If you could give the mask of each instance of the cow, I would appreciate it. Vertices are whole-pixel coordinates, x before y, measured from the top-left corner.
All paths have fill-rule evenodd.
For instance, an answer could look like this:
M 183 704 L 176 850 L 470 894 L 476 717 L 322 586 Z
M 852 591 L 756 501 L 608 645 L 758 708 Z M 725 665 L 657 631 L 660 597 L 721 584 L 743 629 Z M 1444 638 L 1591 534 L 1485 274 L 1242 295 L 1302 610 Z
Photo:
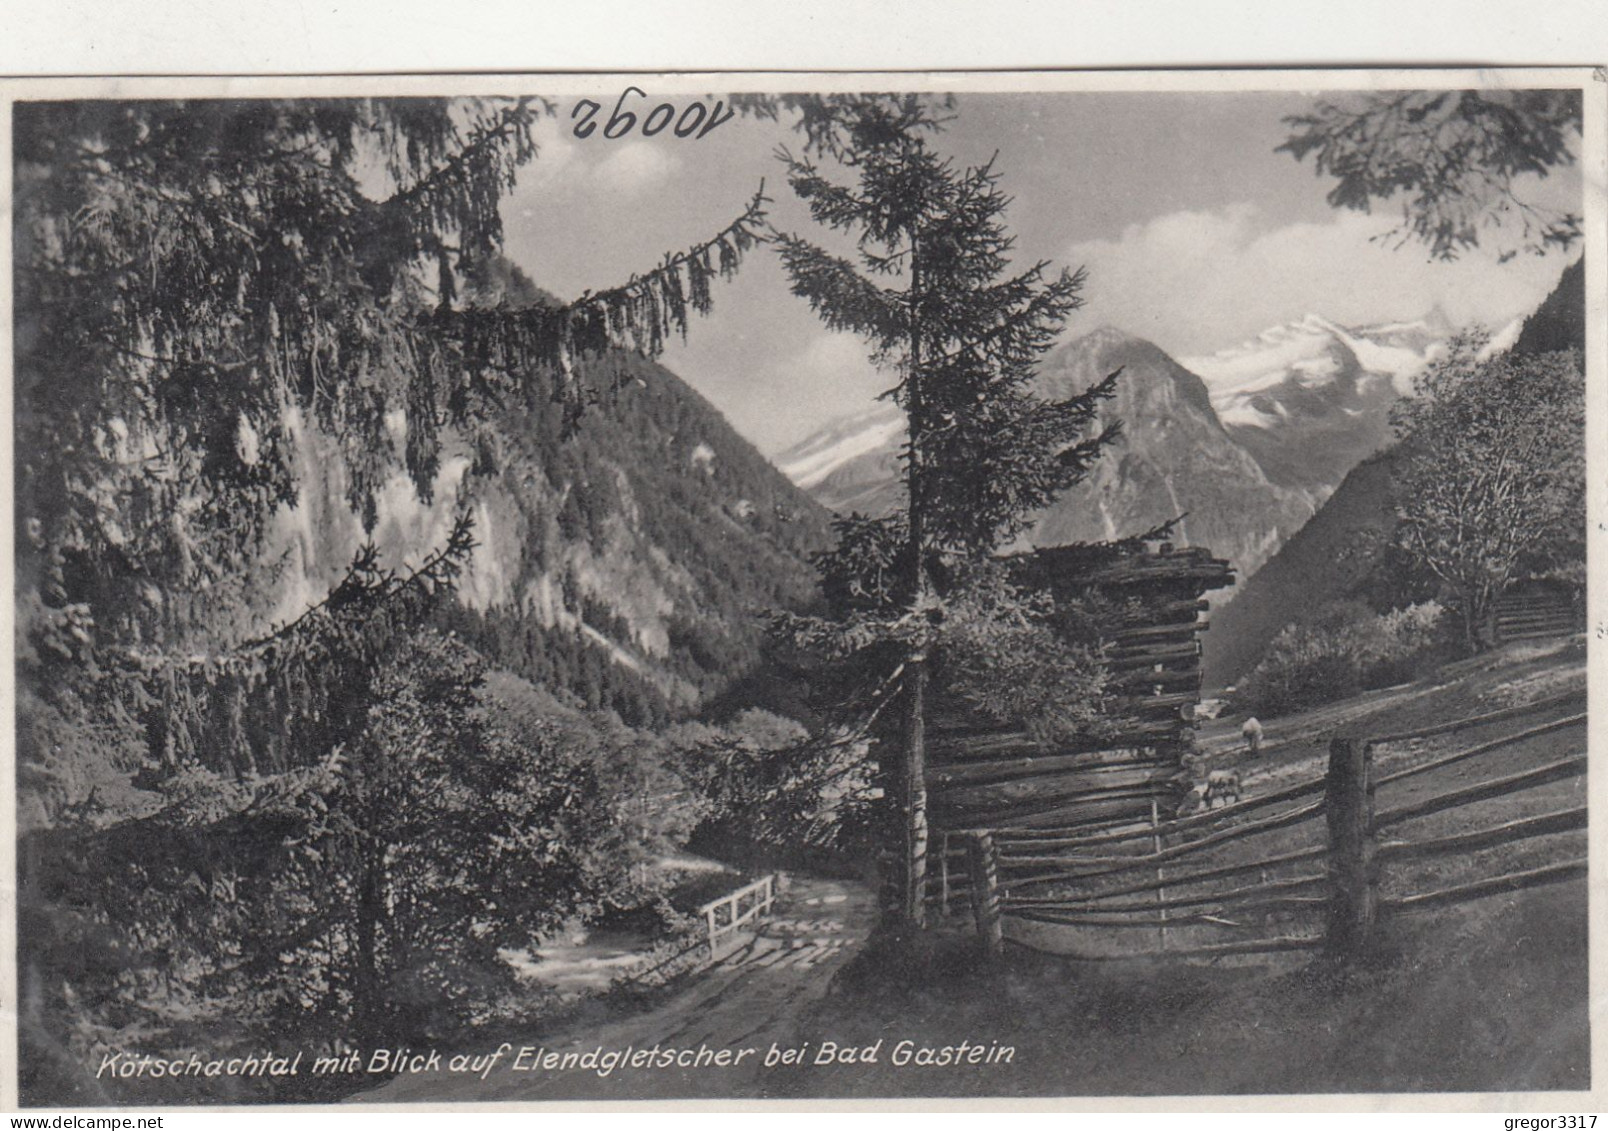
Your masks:
M 1218 809 L 1240 801 L 1243 797 L 1238 773 L 1233 770 L 1213 770 L 1208 773 L 1205 780 L 1193 782 L 1176 810 L 1176 816 L 1182 818 L 1209 809 Z
M 1241 786 L 1238 773 L 1233 770 L 1213 770 L 1208 775 L 1206 784 L 1207 804 L 1209 808 L 1218 808 L 1241 801 Z
M 1254 756 L 1259 753 L 1263 738 L 1263 728 L 1259 721 L 1253 715 L 1243 723 L 1241 729 L 1241 734 L 1246 743 L 1248 755 Z

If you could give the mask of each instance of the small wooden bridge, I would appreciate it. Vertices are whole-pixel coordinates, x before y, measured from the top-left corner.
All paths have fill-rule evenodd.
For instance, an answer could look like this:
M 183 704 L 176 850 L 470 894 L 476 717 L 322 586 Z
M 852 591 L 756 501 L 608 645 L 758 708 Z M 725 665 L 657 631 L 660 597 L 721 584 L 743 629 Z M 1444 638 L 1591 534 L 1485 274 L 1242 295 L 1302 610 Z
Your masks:
M 732 950 L 740 940 L 745 928 L 771 913 L 776 897 L 776 874 L 771 873 L 725 896 L 701 906 L 698 911 L 705 919 L 708 944 L 711 960 L 717 960 Z

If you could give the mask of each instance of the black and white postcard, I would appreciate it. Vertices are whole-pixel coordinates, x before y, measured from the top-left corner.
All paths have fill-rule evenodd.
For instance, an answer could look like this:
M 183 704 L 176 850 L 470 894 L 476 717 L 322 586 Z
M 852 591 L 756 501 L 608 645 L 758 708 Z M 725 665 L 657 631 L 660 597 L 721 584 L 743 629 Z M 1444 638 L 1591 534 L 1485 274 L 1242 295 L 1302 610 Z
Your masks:
M 1608 1083 L 1592 1072 L 1593 830 L 1587 748 L 1602 746 L 1605 540 L 1605 165 L 1608 83 L 1588 70 L 458 76 L 8 81 L 4 94 L 5 311 L 14 635 L 3 827 L 9 1103 L 36 1109 L 700 1100 L 1133 1100 L 1422 1103 L 1537 1092 L 1550 1113 Z

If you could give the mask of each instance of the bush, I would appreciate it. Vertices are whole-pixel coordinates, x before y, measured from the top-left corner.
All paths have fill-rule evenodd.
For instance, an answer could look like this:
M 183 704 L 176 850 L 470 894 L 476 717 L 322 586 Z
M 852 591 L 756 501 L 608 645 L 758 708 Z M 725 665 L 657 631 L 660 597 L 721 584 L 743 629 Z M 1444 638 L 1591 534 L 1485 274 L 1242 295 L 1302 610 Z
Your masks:
M 1107 732 L 1111 724 L 1101 707 L 1110 682 L 1096 632 L 1083 622 L 1092 619 L 1081 605 L 1058 609 L 1049 594 L 1020 588 L 1012 583 L 1004 570 L 994 563 L 971 567 L 949 600 L 940 638 L 939 688 L 997 724 L 1022 727 L 1042 743 Z
M 1313 620 L 1288 626 L 1274 638 L 1262 660 L 1241 685 L 1240 697 L 1247 711 L 1272 718 L 1412 679 L 1441 651 L 1442 608 L 1433 601 L 1379 614 L 1354 601 L 1326 605 Z

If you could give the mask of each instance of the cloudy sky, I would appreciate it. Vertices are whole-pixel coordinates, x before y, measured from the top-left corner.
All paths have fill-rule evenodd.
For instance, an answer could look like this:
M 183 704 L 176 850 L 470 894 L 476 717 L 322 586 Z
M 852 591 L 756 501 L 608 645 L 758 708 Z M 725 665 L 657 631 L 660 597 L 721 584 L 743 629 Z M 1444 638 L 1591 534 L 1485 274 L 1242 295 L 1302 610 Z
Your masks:
M 979 164 L 995 154 L 1013 204 L 1007 215 L 1020 259 L 1089 269 L 1085 306 L 1068 321 L 1068 339 L 1108 324 L 1151 339 L 1176 356 L 1206 354 L 1313 311 L 1347 324 L 1420 317 L 1438 304 L 1455 323 L 1479 320 L 1497 329 L 1541 300 L 1566 264 L 1564 258 L 1522 256 L 1500 266 L 1488 250 L 1450 264 L 1432 263 L 1417 244 L 1396 249 L 1373 238 L 1393 226 L 1390 208 L 1371 215 L 1334 211 L 1324 198 L 1331 184 L 1276 149 L 1289 132 L 1280 119 L 1313 106 L 1311 93 L 1120 93 L 965 95 L 936 146 L 962 164 Z M 788 125 L 736 118 L 701 140 L 570 137 L 567 101 L 540 129 L 541 151 L 504 205 L 509 252 L 541 286 L 563 297 L 616 284 L 672 250 L 698 242 L 734 218 L 764 179 L 776 226 L 810 235 L 808 216 L 782 180 L 776 146 L 797 142 Z M 890 380 L 870 367 L 858 340 L 825 331 L 802 301 L 791 296 L 776 257 L 760 250 L 734 282 L 717 288 L 716 309 L 662 360 L 716 404 L 763 452 L 776 453 L 834 418 L 865 409 Z M 1527 198 L 1579 209 L 1580 179 L 1572 168 L 1524 188 Z

